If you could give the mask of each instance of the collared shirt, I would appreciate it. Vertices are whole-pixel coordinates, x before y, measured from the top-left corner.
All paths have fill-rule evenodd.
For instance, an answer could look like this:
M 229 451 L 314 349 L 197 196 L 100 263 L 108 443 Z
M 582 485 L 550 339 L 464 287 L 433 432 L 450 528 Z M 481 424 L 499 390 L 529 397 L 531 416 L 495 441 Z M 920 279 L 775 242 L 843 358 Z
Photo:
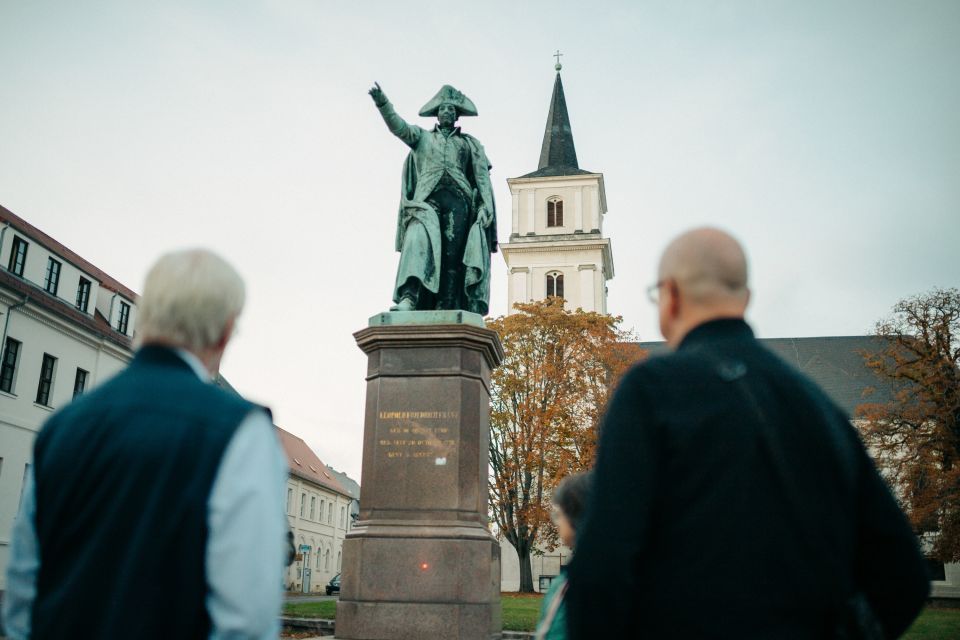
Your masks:
M 254 411 L 240 424 L 225 450 L 209 496 L 207 522 L 209 531 L 205 559 L 208 588 L 206 607 L 211 620 L 210 640 L 264 640 L 277 638 L 280 630 L 279 618 L 286 558 L 288 523 L 283 508 L 288 468 L 270 420 L 263 411 Z M 7 588 L 3 604 L 5 630 L 10 640 L 28 639 L 30 634 L 32 604 L 36 596 L 36 582 L 41 560 L 36 528 L 36 497 L 32 466 L 26 475 L 21 510 L 13 529 L 7 573 Z M 203 381 L 210 382 L 210 374 L 197 357 L 181 348 L 177 353 Z

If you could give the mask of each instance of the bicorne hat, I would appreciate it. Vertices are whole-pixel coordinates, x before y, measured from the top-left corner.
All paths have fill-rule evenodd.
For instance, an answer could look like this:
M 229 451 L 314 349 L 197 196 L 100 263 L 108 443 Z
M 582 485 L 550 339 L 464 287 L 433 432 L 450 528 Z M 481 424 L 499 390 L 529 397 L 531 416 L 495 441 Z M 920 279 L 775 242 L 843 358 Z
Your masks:
M 461 92 L 449 85 L 444 85 L 432 99 L 421 108 L 419 115 L 425 117 L 437 116 L 440 105 L 445 103 L 449 103 L 455 106 L 459 116 L 477 116 L 477 110 L 473 102 Z

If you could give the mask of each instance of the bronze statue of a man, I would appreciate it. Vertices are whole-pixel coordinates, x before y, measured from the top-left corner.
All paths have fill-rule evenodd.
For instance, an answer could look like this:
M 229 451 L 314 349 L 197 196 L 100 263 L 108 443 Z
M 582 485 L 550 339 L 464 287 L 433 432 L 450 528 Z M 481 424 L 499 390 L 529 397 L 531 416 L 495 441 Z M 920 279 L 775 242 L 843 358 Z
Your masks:
M 490 254 L 497 250 L 496 218 L 493 192 L 489 176 L 491 166 L 479 141 L 454 126 L 460 116 L 477 116 L 477 111 L 471 99 L 447 84 L 418 112 L 423 117 L 437 116 L 438 122 L 431 131 L 405 122 L 396 112 L 379 85 L 375 84 L 369 93 L 391 132 L 411 148 L 403 167 L 402 186 L 395 247 L 401 254 L 394 290 L 392 310 L 460 309 L 485 315 L 489 310 Z

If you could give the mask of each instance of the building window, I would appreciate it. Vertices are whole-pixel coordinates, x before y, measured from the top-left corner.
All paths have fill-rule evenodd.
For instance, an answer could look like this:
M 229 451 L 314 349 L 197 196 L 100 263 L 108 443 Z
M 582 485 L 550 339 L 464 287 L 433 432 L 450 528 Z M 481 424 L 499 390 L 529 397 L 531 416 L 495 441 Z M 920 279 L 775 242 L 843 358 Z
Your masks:
M 315 563 L 316 567 L 315 567 L 318 571 L 320 568 L 320 561 L 322 553 L 321 554 L 322 549 L 318 549 L 318 551 L 316 555 L 316 559 Z
M 36 403 L 45 406 L 50 406 L 50 399 L 57 358 L 45 353 L 43 356 L 40 377 L 36 399 Z
M 341 528 L 345 528 L 345 512 L 346 508 L 343 506 L 341 506 L 340 511 L 340 526 Z
M 21 238 L 15 237 L 13 243 L 8 266 L 8 270 L 18 276 L 23 276 L 28 246 L 27 242 Z
M 337 558 L 337 572 L 341 571 L 341 569 L 342 551 L 338 551 Z
M 292 489 L 288 487 L 287 491 L 286 508 L 286 513 L 290 514 L 292 506 Z
M 91 288 L 91 281 L 81 277 L 78 286 L 76 302 L 76 308 L 82 312 L 86 313 L 88 309 L 89 300 Z
M 82 394 L 85 388 L 89 372 L 80 368 L 77 368 L 76 372 L 73 396 L 75 399 L 78 395 Z
M 932 581 L 946 581 L 945 565 L 944 563 L 934 558 L 928 557 L 926 558 L 929 576 Z
M 300 507 L 300 517 L 304 517 L 305 512 L 306 498 L 306 494 L 302 492 L 301 496 Z
M 331 550 L 327 549 L 324 554 L 324 569 L 325 571 L 329 571 L 330 567 L 330 551 Z
M 44 287 L 47 292 L 53 295 L 57 294 L 62 263 L 50 257 L 48 261 L 45 278 Z
M 117 327 L 117 331 L 125 335 L 127 334 L 130 310 L 130 305 L 122 301 L 120 303 L 120 309 Z
M 310 518 L 311 520 L 315 519 L 316 507 L 316 498 L 315 496 L 311 496 L 310 509 Z
M 327 523 L 330 524 L 332 523 L 333 503 L 332 502 L 328 503 Z
M 546 274 L 546 293 L 547 297 L 555 296 L 562 298 L 564 297 L 564 278 L 563 274 L 556 272 Z
M 0 368 L 0 390 L 9 393 L 13 393 L 15 377 L 16 367 L 21 346 L 20 341 L 7 337 L 2 360 L 2 368 Z
M 563 201 L 559 198 L 555 197 L 548 200 L 547 205 L 547 227 L 563 227 Z

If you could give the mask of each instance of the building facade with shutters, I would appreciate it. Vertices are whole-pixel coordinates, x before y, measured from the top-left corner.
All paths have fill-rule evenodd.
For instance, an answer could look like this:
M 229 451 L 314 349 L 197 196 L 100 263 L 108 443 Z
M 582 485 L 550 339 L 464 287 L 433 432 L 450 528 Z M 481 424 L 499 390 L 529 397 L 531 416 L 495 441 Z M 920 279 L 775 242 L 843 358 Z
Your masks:
M 59 242 L 0 205 L 0 326 L 3 332 L 0 341 L 0 591 L 4 590 L 11 531 L 20 503 L 25 475 L 32 462 L 32 447 L 37 432 L 50 415 L 78 395 L 120 372 L 132 357 L 132 338 L 136 322 L 137 294 Z
M 615 277 L 610 239 L 603 237 L 603 222 L 607 209 L 603 174 L 580 169 L 578 162 L 558 63 L 556 76 L 537 170 L 519 177 L 507 179 L 511 193 L 512 215 L 509 242 L 500 245 L 508 270 L 508 313 L 513 313 L 515 304 L 556 296 L 564 299 L 567 310 L 580 310 L 607 313 L 607 281 Z

